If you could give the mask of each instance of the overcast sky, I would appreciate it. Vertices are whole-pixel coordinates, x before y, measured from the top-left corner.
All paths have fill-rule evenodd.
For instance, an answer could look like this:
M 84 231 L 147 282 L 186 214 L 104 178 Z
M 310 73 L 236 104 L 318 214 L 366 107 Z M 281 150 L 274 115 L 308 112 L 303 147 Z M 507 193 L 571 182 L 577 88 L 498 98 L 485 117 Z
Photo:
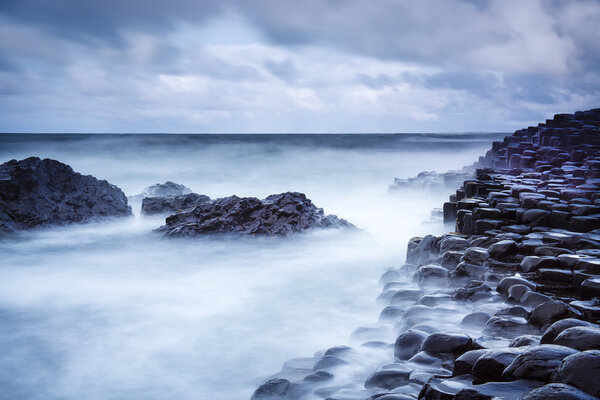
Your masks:
M 600 1 L 473 0 L 379 1 L 350 0 L 0 0 L 0 132 L 431 132 L 510 131 L 543 121 L 556 113 L 600 107 Z

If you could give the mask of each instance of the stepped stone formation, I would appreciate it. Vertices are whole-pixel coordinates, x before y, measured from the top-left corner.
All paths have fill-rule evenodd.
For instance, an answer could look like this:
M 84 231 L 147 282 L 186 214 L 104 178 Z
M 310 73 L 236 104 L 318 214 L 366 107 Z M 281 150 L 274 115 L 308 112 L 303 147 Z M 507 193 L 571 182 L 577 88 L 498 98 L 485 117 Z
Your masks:
M 415 237 L 409 241 L 406 264 L 387 270 L 381 277 L 382 292 L 378 299 L 383 308 L 376 325 L 357 328 L 351 339 L 360 344 L 354 347 L 340 346 L 318 352 L 313 357 L 286 362 L 280 371 L 256 390 L 252 399 L 341 399 L 398 400 L 418 399 L 439 400 L 599 399 L 600 389 L 600 108 L 573 114 L 560 114 L 538 126 L 520 130 L 498 143 L 473 165 L 465 168 L 464 173 L 473 172 L 444 206 L 444 220 L 456 231 L 442 236 Z M 414 182 L 443 182 L 443 175 L 427 173 L 415 178 Z
M 150 215 L 181 212 L 188 210 L 200 204 L 203 204 L 211 201 L 209 197 L 207 196 L 194 193 L 188 188 L 183 185 L 168 181 L 163 184 L 156 184 L 146 188 L 141 195 L 142 199 L 141 212 L 146 215 Z
M 169 237 L 190 237 L 208 234 L 276 235 L 285 236 L 315 228 L 354 228 L 352 224 L 333 215 L 325 215 L 322 209 L 315 206 L 304 194 L 295 192 L 287 192 L 282 194 L 272 195 L 263 200 L 251 197 L 241 197 L 233 196 L 199 204 L 190 210 L 175 214 L 168 217 L 164 226 L 158 229 Z
M 131 215 L 131 209 L 128 205 L 126 196 L 120 189 L 104 180 L 99 180 L 91 176 L 78 174 L 69 166 L 54 160 L 31 157 L 20 161 L 12 160 L 0 165 L 0 232 L 11 232 L 43 226 L 64 224 L 96 220 L 107 217 Z

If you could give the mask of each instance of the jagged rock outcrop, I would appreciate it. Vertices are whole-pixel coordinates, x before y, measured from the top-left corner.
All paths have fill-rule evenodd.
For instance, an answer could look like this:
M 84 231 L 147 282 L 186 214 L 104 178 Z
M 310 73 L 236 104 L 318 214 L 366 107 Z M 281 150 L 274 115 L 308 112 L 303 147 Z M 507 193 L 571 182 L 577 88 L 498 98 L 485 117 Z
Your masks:
M 0 165 L 0 232 L 10 232 L 42 226 L 57 225 L 95 220 L 106 217 L 131 215 L 131 209 L 128 205 L 126 196 L 120 189 L 104 180 L 99 180 L 92 176 L 75 173 L 71 167 L 56 160 L 31 157 L 20 161 L 12 160 Z
M 143 214 L 150 215 L 170 213 L 183 212 L 191 209 L 199 205 L 210 202 L 212 200 L 207 196 L 194 193 L 188 193 L 190 194 L 179 195 L 172 197 L 145 197 L 142 201 L 141 211 Z
M 315 228 L 354 228 L 352 224 L 333 215 L 325 215 L 322 209 L 315 206 L 304 194 L 295 192 L 287 192 L 282 194 L 272 195 L 263 200 L 251 197 L 241 197 L 233 196 L 219 199 L 212 202 L 198 205 L 191 210 L 170 216 L 166 219 L 166 225 L 160 228 L 168 237 L 189 237 L 207 234 L 275 235 L 280 236 L 285 236 Z

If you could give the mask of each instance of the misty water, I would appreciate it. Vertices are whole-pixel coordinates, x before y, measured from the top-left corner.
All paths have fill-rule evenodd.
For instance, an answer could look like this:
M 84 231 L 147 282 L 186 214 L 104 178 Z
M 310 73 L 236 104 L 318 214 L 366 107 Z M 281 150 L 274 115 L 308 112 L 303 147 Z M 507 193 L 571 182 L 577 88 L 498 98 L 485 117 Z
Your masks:
M 139 203 L 132 204 L 135 217 L 35 231 L 0 240 L 0 396 L 9 399 L 199 399 L 232 400 L 248 399 L 257 385 L 280 368 L 290 358 L 311 356 L 315 351 L 351 342 L 350 334 L 356 327 L 376 322 L 379 309 L 375 299 L 380 291 L 377 281 L 386 268 L 403 264 L 407 240 L 414 235 L 441 232 L 442 226 L 421 223 L 449 196 L 447 191 L 404 190 L 391 195 L 387 190 L 394 177 L 409 178 L 421 171 L 457 169 L 476 160 L 499 135 L 485 134 L 434 135 L 0 135 L 0 162 L 34 156 L 53 158 L 71 165 L 75 171 L 105 179 L 121 188 L 128 196 L 137 194 L 150 185 L 171 180 L 214 198 L 232 195 L 260 197 L 287 191 L 303 191 L 316 205 L 361 227 L 360 232 L 320 231 L 284 239 L 262 238 L 209 237 L 192 240 L 165 240 L 151 230 L 163 224 L 165 218 L 139 216 Z

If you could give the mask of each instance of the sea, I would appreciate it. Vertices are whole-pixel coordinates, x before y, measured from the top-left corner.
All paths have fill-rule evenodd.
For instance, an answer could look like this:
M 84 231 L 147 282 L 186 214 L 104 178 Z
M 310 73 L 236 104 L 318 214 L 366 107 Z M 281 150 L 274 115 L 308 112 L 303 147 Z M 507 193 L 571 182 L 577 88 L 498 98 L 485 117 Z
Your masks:
M 135 196 L 152 184 L 173 181 L 214 199 L 231 195 L 261 197 L 293 190 L 304 193 L 319 207 L 356 225 L 357 231 L 323 230 L 282 238 L 211 236 L 191 239 L 166 239 L 153 230 L 164 224 L 164 216 L 140 216 L 140 200 L 132 198 L 133 217 L 35 230 L 0 239 L 0 398 L 14 400 L 128 400 L 132 399 L 227 400 L 249 399 L 258 385 L 281 369 L 286 360 L 312 356 L 315 352 L 339 345 L 355 346 L 354 330 L 377 323 L 379 306 L 375 300 L 381 291 L 377 278 L 388 268 L 403 265 L 410 237 L 445 231 L 441 224 L 429 221 L 432 209 L 441 207 L 450 194 L 447 189 L 413 187 L 390 191 L 394 178 L 410 178 L 422 171 L 454 171 L 472 163 L 506 133 L 457 133 L 447 134 L 0 134 L 0 163 L 32 156 L 55 159 L 71 166 L 75 171 L 104 179 L 122 189 L 127 196 Z

